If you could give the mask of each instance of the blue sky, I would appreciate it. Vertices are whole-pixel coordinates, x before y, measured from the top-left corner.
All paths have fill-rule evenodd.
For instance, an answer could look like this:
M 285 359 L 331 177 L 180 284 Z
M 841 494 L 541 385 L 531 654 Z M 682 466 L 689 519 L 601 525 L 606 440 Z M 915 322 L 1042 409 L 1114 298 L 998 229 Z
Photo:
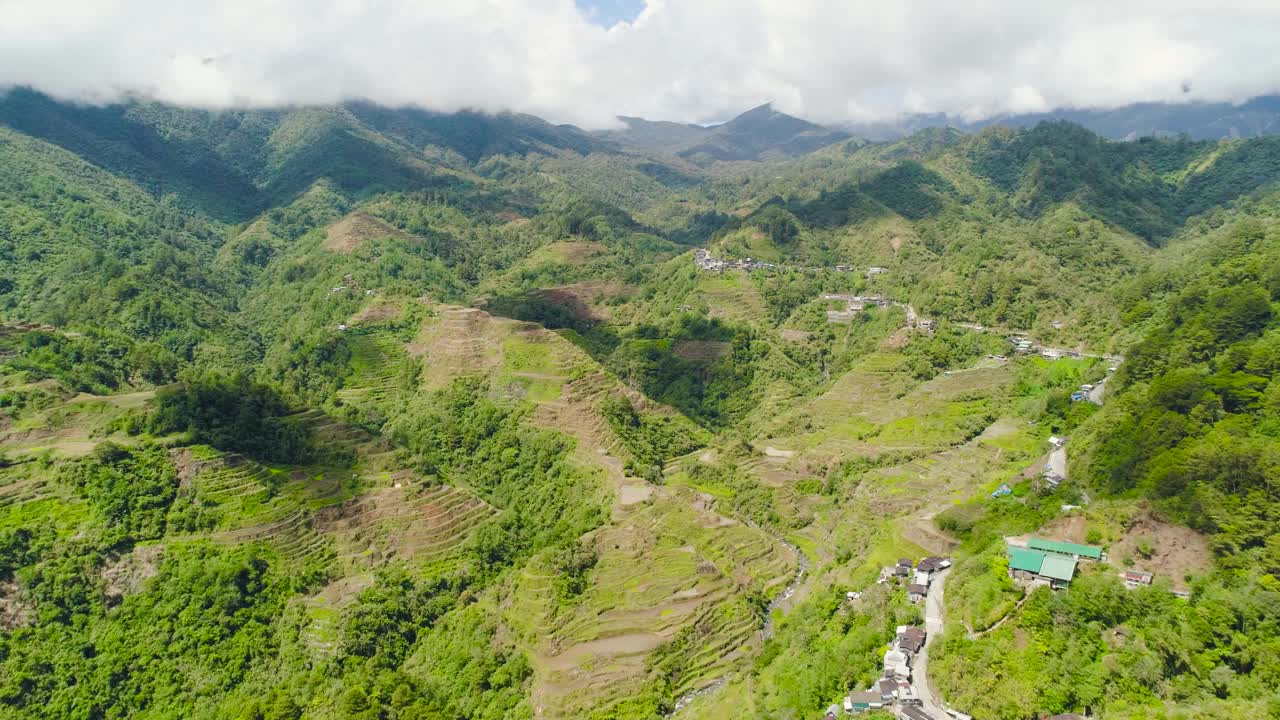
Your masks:
M 619 22 L 628 22 L 635 19 L 643 9 L 645 4 L 645 0 L 575 0 L 576 4 L 590 20 L 604 27 L 608 28 Z

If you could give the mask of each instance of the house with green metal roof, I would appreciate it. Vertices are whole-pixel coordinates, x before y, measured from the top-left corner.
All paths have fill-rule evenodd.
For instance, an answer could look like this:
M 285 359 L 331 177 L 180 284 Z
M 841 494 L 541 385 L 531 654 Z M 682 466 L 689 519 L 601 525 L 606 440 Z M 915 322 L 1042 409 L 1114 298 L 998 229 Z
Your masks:
M 1040 573 L 1046 553 L 1011 545 L 1007 547 L 1009 558 L 1009 570 L 1014 571 L 1019 571 L 1037 575 Z
M 1101 560 L 1103 551 L 1100 547 L 1067 542 L 1047 540 L 1033 537 L 1028 540 L 1027 544 L 1029 548 L 1056 555 L 1095 560 Z
M 1047 554 L 1044 558 L 1039 575 L 1064 584 L 1070 582 L 1074 575 L 1077 562 L 1075 558 L 1058 555 Z
M 1052 587 L 1058 588 L 1065 587 L 1074 576 L 1077 561 L 1075 557 L 1050 553 L 1040 550 L 1012 545 L 1008 545 L 1007 550 L 1009 561 L 1009 576 L 1015 580 L 1048 582 Z

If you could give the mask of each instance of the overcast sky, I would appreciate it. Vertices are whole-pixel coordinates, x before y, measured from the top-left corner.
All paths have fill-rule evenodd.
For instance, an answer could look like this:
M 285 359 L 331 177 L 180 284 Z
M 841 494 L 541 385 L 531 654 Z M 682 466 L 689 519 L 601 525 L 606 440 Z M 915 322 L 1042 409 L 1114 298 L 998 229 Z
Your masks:
M 947 2 L 892 0 L 480 0 L 0 0 L 0 85 L 27 84 L 62 97 L 106 101 L 132 92 L 182 104 L 215 106 L 327 103 L 354 98 L 439 109 L 517 110 L 588 127 L 605 127 L 619 114 L 688 121 L 716 120 L 769 100 L 779 109 L 822 122 L 887 118 L 902 112 L 944 111 L 974 119 L 1001 112 L 1026 112 L 1065 106 L 1102 107 L 1148 100 L 1238 100 L 1280 90 L 1280 0 L 1069 0 L 952 0 Z

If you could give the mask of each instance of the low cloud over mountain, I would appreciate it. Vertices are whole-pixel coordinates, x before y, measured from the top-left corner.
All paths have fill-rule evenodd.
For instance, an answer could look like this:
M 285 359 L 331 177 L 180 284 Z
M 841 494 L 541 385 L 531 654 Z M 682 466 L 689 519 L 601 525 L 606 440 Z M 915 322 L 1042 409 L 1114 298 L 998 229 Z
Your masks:
M 1273 38 L 1280 36 L 1280 5 L 1246 0 L 1219 4 L 1138 0 L 1044 4 L 994 0 L 974 6 L 949 2 L 883 3 L 866 0 L 651 0 L 635 20 L 605 27 L 571 0 L 438 0 L 348 0 L 196 3 L 185 0 L 0 0 L 0 85 L 30 85 L 61 97 L 95 101 L 139 93 L 175 103 L 211 106 L 329 103 L 360 98 L 391 105 L 414 104 L 436 109 L 518 110 L 591 128 L 618 127 L 617 114 L 684 121 L 723 120 L 742 108 L 772 100 L 776 109 L 827 124 L 891 118 L 904 113 L 945 112 L 971 121 L 1003 113 L 1031 113 L 1058 107 L 1107 107 L 1140 101 L 1200 100 L 1235 101 L 1275 91 L 1280 65 Z

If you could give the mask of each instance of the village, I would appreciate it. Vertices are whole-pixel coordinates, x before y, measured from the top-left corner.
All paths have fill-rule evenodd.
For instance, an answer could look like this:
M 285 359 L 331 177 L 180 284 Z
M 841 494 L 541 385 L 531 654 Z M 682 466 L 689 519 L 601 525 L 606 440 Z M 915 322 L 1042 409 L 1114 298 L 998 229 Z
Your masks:
M 930 334 L 935 332 L 938 324 L 936 319 L 920 317 L 912 305 L 877 294 L 861 295 L 838 293 L 824 293 L 820 299 L 845 303 L 843 309 L 826 310 L 827 323 L 848 324 L 864 311 L 871 308 L 901 307 L 905 310 L 907 327 Z M 1037 354 L 1048 360 L 1098 358 L 1117 364 L 1123 360 L 1122 356 L 1087 353 L 1079 350 L 1046 346 L 1032 339 L 1026 331 L 1006 331 L 976 323 L 957 321 L 953 325 L 978 332 L 1003 332 L 1012 346 L 1012 353 L 1020 355 Z M 770 263 L 751 259 L 725 260 L 713 257 L 706 248 L 698 248 L 694 254 L 694 265 L 700 270 L 717 273 L 733 270 L 767 270 L 788 269 L 809 272 L 827 270 L 846 273 L 856 271 L 852 266 L 815 267 Z M 1073 401 L 1088 399 L 1100 405 L 1101 387 L 1100 383 L 1096 388 L 1092 385 L 1082 386 L 1079 392 L 1071 397 Z M 886 267 L 872 266 L 863 271 L 866 277 L 876 277 L 890 272 Z M 1061 328 L 1062 323 L 1054 322 L 1054 328 Z M 995 356 L 996 360 L 1004 360 L 1004 356 Z M 1114 372 L 1116 368 L 1110 367 L 1108 373 Z
M 816 272 L 827 270 L 843 273 L 855 272 L 856 268 L 846 265 L 837 265 L 830 267 L 823 267 L 770 263 L 752 259 L 748 257 L 743 259 L 725 260 L 714 258 L 706 248 L 700 248 L 695 251 L 694 260 L 695 266 L 702 270 L 712 272 L 722 272 L 728 270 L 762 270 L 785 269 L 807 272 Z M 887 272 L 887 268 L 873 266 L 866 269 L 865 274 L 869 277 L 878 275 Z
M 824 714 L 827 720 L 879 710 L 891 712 L 899 720 L 972 720 L 968 714 L 947 707 L 931 690 L 927 677 L 928 645 L 943 633 L 943 588 L 951 563 L 950 559 L 930 556 L 914 562 L 909 557 L 882 569 L 877 584 L 893 584 L 913 604 L 922 605 L 923 625 L 898 625 L 894 639 L 884 652 L 882 674 L 866 689 L 852 689 L 841 703 L 831 705 Z M 1067 588 L 1085 564 L 1107 564 L 1108 558 L 1102 547 L 1028 536 L 1005 538 L 1008 579 L 1023 591 L 1023 598 L 1043 586 L 1055 591 Z M 1037 355 L 1051 361 L 1067 359 L 1100 358 L 1112 363 L 1101 381 L 1083 384 L 1069 396 L 1072 402 L 1102 404 L 1105 385 L 1123 358 L 1043 345 L 1025 331 L 996 329 L 972 322 L 954 322 L 954 326 L 977 332 L 1001 333 L 1010 343 L 1009 355 Z M 933 334 L 938 326 L 937 319 L 921 318 L 912 305 L 879 294 L 823 293 L 821 300 L 842 303 L 840 308 L 826 310 L 827 323 L 849 324 L 865 311 L 880 308 L 903 308 L 908 329 Z M 713 257 L 706 249 L 698 249 L 693 259 L 698 270 L 712 272 L 790 269 L 813 272 L 824 270 L 855 272 L 855 267 L 844 265 L 822 268 L 782 265 L 754 260 L 722 260 Z M 1055 491 L 1067 478 L 1067 438 L 1049 437 L 1049 454 L 1036 485 L 1044 492 Z M 1153 574 L 1139 570 L 1128 569 L 1118 572 L 1128 589 L 1152 584 Z M 989 495 L 993 501 L 1013 494 L 1013 488 L 1005 482 Z M 885 267 L 871 267 L 864 271 L 868 278 L 889 272 Z M 1048 720 L 1075 720 L 1083 716 L 1070 714 L 1054 716 Z M 848 592 L 847 602 L 858 602 L 862 592 Z M 994 354 L 987 359 L 1005 363 L 1008 357 Z M 1075 511 L 1079 506 L 1063 505 L 1063 512 Z

